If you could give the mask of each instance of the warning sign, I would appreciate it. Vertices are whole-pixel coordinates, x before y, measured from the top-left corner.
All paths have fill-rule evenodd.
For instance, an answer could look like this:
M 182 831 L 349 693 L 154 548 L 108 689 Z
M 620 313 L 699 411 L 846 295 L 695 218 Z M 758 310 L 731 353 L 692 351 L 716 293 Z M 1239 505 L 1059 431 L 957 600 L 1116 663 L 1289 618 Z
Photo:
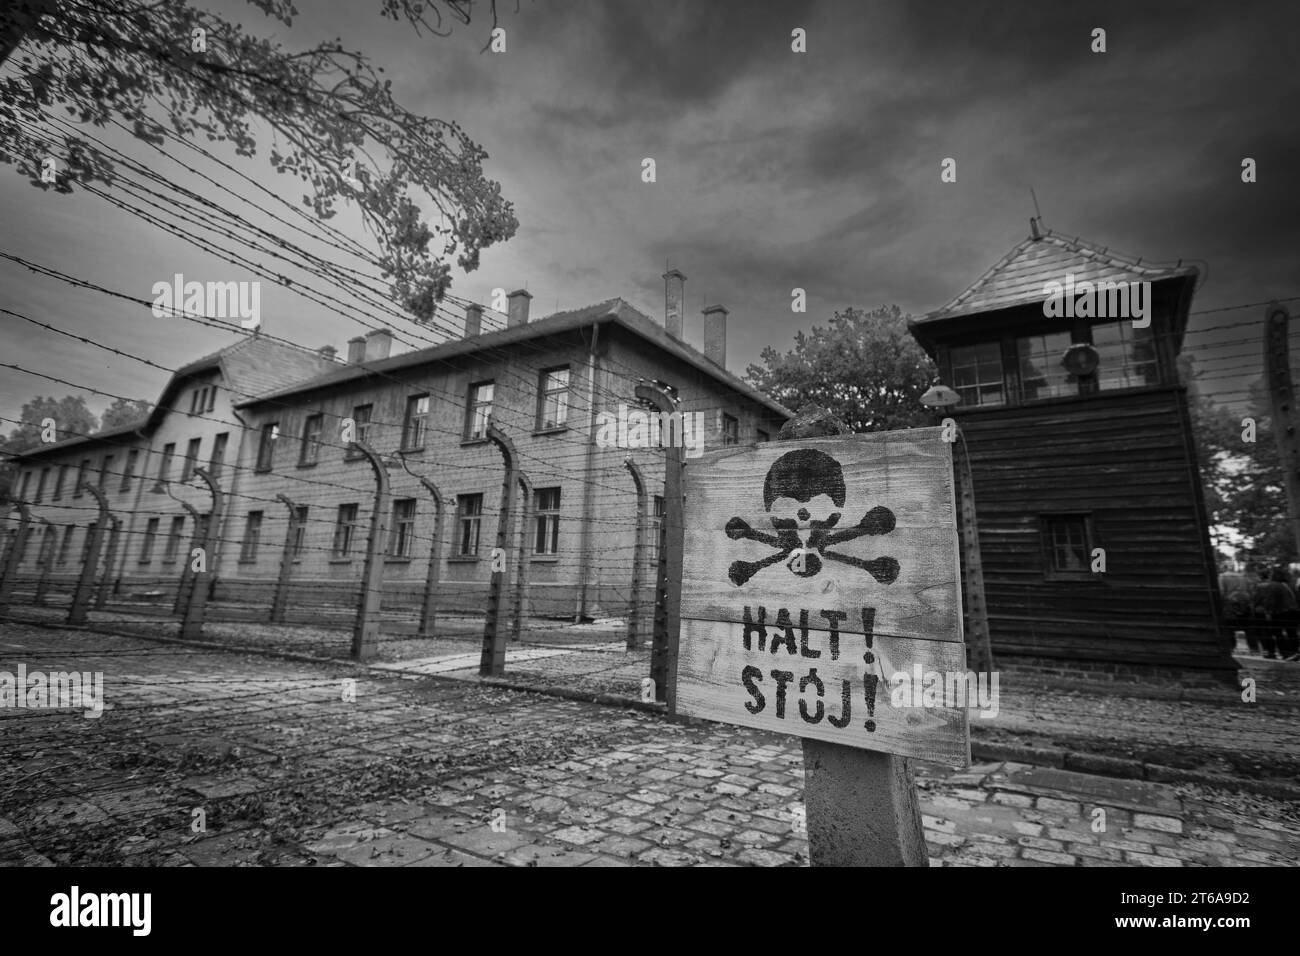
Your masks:
M 961 614 L 960 576 L 950 443 L 943 441 L 938 427 L 852 436 L 774 442 L 707 453 L 686 467 L 684 557 L 676 711 L 730 723 L 964 766 L 970 762 L 967 705 L 975 706 L 975 675 L 966 673 Z M 949 690 L 969 686 L 970 699 Z

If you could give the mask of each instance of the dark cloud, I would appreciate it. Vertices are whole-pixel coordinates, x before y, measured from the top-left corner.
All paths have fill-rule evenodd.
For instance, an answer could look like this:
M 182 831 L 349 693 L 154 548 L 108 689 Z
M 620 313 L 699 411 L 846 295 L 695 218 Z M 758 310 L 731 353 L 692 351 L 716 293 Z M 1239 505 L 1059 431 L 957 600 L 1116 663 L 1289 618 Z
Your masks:
M 611 0 L 599 3 L 529 3 L 499 5 L 510 48 L 504 56 L 482 52 L 487 25 L 457 28 L 449 38 L 420 38 L 378 17 L 370 3 L 311 3 L 283 38 L 291 48 L 332 35 L 375 55 L 409 108 L 458 123 L 492 155 L 485 168 L 515 205 L 521 226 L 516 238 L 485 253 L 480 271 L 456 277 L 455 293 L 486 302 L 493 288 L 529 286 L 538 315 L 622 295 L 660 317 L 665 259 L 688 274 L 688 335 L 697 337 L 704 298 L 731 307 L 730 364 L 740 370 L 768 344 L 787 349 L 795 329 L 824 321 L 834 309 L 894 302 L 915 314 L 939 307 L 973 281 L 1026 234 L 1035 188 L 1048 226 L 1151 259 L 1208 259 L 1211 275 L 1193 308 L 1211 308 L 1300 293 L 1300 189 L 1297 185 L 1300 10 L 1291 4 L 959 2 L 691 2 L 687 0 Z M 48 198 L 8 174 L 0 177 L 0 250 L 55 255 L 73 273 L 115 278 L 113 284 L 147 289 L 157 274 L 196 268 L 183 249 L 85 199 L 62 204 L 76 215 L 48 215 Z M 1 268 L 0 279 L 20 307 L 172 364 L 222 342 L 141 336 L 138 313 Z M 284 334 L 306 341 L 344 340 L 357 329 L 284 293 L 263 308 Z M 137 369 L 69 365 L 102 389 L 133 393 L 156 387 Z M 10 415 L 36 388 L 31 380 L 0 376 L 0 411 Z M 27 364 L 48 367 L 73 345 L 18 342 Z M 958 160 L 958 183 L 940 183 L 939 162 L 947 156 Z M 1259 162 L 1259 183 L 1239 181 L 1243 156 Z M 808 290 L 808 314 L 789 312 L 793 287 Z M 807 29 L 808 53 L 791 53 L 790 30 Z M 1089 51 L 1092 28 L 1107 29 L 1107 54 Z M 655 157 L 660 181 L 641 183 L 640 162 Z

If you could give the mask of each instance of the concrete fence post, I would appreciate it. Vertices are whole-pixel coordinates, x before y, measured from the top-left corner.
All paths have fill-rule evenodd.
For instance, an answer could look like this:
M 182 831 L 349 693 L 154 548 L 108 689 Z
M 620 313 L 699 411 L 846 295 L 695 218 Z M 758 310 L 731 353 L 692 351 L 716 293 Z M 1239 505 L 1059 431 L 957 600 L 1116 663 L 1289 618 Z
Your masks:
M 212 496 L 213 503 L 206 522 L 198 521 L 202 528 L 202 543 L 199 547 L 202 553 L 204 571 L 193 570 L 194 552 L 187 556 L 186 566 L 191 569 L 191 583 L 181 626 L 181 639 L 197 639 L 201 637 L 207 601 L 215 573 L 214 539 L 219 532 L 224 504 L 224 495 L 218 483 L 206 468 L 196 467 L 193 473 L 206 484 Z
M 0 608 L 9 603 L 11 594 L 26 545 L 27 532 L 31 521 L 31 513 L 27 504 L 17 499 L 8 499 L 19 512 L 19 522 L 11 544 L 0 567 Z
M 409 464 L 403 457 L 402 464 L 407 473 L 418 479 L 425 490 L 429 492 L 434 505 L 434 523 L 430 547 L 429 560 L 417 634 L 422 638 L 434 638 L 438 591 L 440 576 L 445 508 L 444 499 L 436 483 L 424 476 L 418 475 L 411 471 Z
M 277 494 L 277 499 L 287 506 L 288 520 L 278 576 L 269 617 L 271 623 L 282 624 L 285 619 L 288 589 L 292 573 L 294 540 L 298 525 L 296 516 L 297 504 L 284 494 Z
M 85 623 L 93 595 L 105 530 L 110 518 L 110 513 L 105 495 L 95 485 L 83 480 L 80 487 L 91 494 L 95 499 L 98 507 L 98 516 L 88 529 L 89 538 L 81 572 L 67 619 L 69 625 L 80 625 Z
M 34 603 L 39 606 L 43 606 L 46 600 L 49 583 L 49 577 L 54 563 L 57 544 L 57 535 L 56 526 L 45 517 L 39 519 L 45 526 L 41 544 L 40 559 L 40 573 L 37 582 Z
M 191 545 L 183 562 L 181 575 L 173 605 L 173 614 L 182 615 L 188 603 L 193 582 L 193 565 L 192 554 L 194 549 L 202 547 L 203 524 L 201 512 L 193 505 L 179 499 L 174 499 L 186 510 L 190 517 L 192 530 L 191 537 Z
M 528 548 L 530 537 L 530 521 L 533 511 L 533 486 L 526 473 L 519 471 L 518 476 L 519 491 L 522 497 L 520 539 L 518 553 L 511 626 L 510 640 L 518 642 L 521 638 L 523 622 L 527 610 L 529 557 Z
M 508 582 L 508 551 L 512 535 L 515 491 L 518 483 L 518 458 L 512 442 L 489 418 L 486 434 L 490 441 L 498 447 L 504 459 L 505 473 L 502 486 L 496 543 L 492 559 L 493 565 L 499 565 L 501 570 L 492 570 L 489 591 L 480 664 L 480 676 L 501 676 L 504 672 L 506 639 L 500 627 L 502 597 Z
M 117 516 L 110 514 L 109 518 L 110 526 L 105 554 L 104 566 L 93 608 L 98 611 L 105 608 L 110 591 L 114 583 L 114 568 L 120 540 L 122 522 Z
M 352 445 L 365 456 L 371 465 L 376 477 L 376 487 L 361 585 L 362 589 L 353 630 L 351 656 L 353 660 L 364 661 L 371 659 L 377 654 L 382 610 L 383 563 L 384 547 L 388 529 L 387 514 L 390 504 L 390 483 L 386 464 L 378 453 L 366 442 L 357 440 Z
M 637 502 L 632 560 L 631 593 L 629 601 L 626 650 L 637 650 L 640 645 L 641 593 L 643 585 L 643 570 L 645 535 L 645 526 L 647 514 L 647 494 L 643 473 L 629 454 L 624 463 L 632 478 L 636 490 Z

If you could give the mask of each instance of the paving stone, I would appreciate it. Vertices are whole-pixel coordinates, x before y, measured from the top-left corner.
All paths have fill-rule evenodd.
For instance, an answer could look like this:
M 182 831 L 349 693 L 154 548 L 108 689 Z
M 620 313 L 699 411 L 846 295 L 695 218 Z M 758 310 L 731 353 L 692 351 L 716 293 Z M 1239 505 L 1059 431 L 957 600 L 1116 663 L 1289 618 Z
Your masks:
M 1173 817 L 1162 816 L 1140 813 L 1134 813 L 1132 822 L 1134 827 L 1140 829 L 1153 830 L 1179 834 L 1183 833 L 1183 824 L 1181 820 Z
M 1022 854 L 1023 858 L 1061 866 L 1072 866 L 1076 864 L 1076 858 L 1064 853 L 1032 848 L 1024 850 Z

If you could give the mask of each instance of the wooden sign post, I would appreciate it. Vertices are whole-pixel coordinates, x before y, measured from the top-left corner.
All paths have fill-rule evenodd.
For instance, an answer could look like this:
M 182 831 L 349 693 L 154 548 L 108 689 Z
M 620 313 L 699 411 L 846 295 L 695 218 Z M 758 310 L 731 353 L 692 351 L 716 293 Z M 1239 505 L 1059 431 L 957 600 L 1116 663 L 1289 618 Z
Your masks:
M 970 761 L 966 703 L 944 689 L 975 678 L 966 671 L 951 449 L 938 428 L 828 437 L 843 426 L 816 411 L 801 413 L 776 442 L 730 447 L 706 454 L 687 469 L 680 647 L 676 687 L 676 712 L 805 738 L 806 804 L 811 856 L 815 865 L 925 865 L 927 860 L 908 757 L 965 767 Z

